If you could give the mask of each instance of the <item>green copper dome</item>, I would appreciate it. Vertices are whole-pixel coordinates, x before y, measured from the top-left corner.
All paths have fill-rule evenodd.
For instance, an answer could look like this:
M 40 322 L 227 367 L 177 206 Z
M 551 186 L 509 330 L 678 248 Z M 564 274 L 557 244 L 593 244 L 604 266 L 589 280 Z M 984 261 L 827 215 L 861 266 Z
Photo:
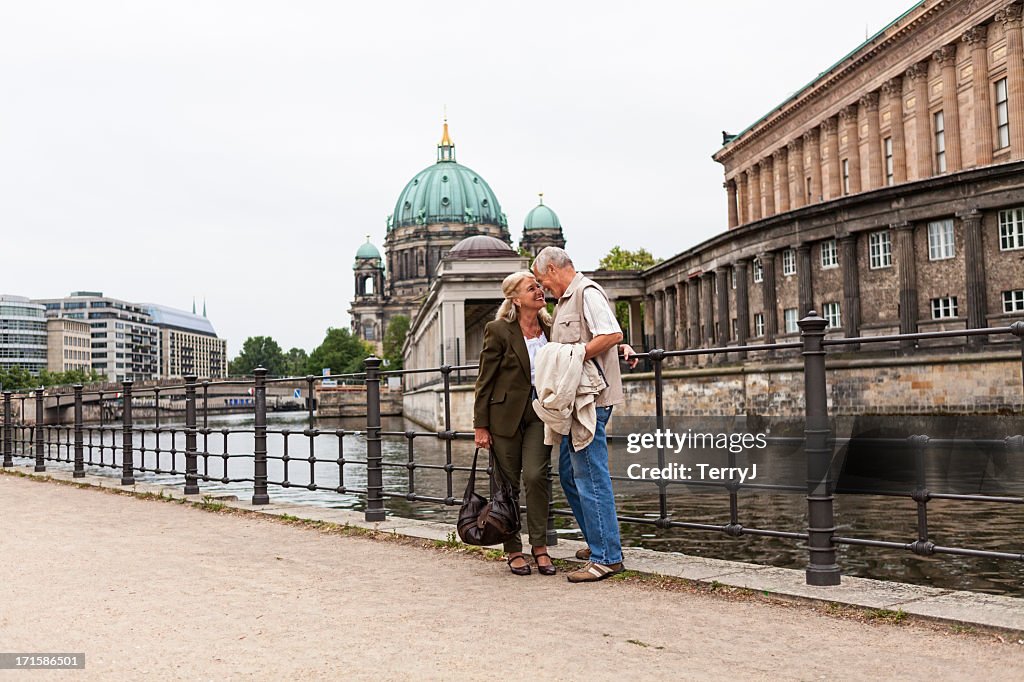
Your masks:
M 540 203 L 528 213 L 524 221 L 524 229 L 533 229 L 554 228 L 561 229 L 560 221 L 554 211 L 547 206 L 543 204 L 543 194 L 541 194 Z
M 438 161 L 412 178 L 400 194 L 393 213 L 388 222 L 388 228 L 449 222 L 453 223 L 507 225 L 507 220 L 494 193 L 484 179 L 471 169 L 455 162 L 454 147 L 448 136 L 447 125 L 445 123 L 444 136 L 438 147 Z
M 367 241 L 358 248 L 356 255 L 356 259 L 381 259 L 381 255 L 378 249 L 370 242 L 369 237 L 367 237 Z

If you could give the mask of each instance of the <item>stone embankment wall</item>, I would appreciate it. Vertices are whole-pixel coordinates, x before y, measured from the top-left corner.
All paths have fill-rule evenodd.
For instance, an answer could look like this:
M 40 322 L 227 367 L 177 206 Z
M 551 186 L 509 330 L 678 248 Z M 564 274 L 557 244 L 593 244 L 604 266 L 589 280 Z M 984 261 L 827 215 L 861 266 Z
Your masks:
M 1024 384 L 1021 355 L 1016 350 L 983 353 L 927 355 L 898 358 L 858 358 L 830 360 L 827 364 L 828 403 L 830 415 L 1002 415 L 1024 413 Z M 801 418 L 804 413 L 804 379 L 802 362 L 748 363 L 742 365 L 685 369 L 667 369 L 663 372 L 665 414 L 681 416 L 728 415 Z M 440 386 L 405 393 L 404 416 L 434 431 L 444 429 L 444 401 Z M 616 412 L 626 415 L 653 415 L 656 408 L 652 373 L 633 373 L 624 376 L 625 405 Z M 473 386 L 453 386 L 451 397 L 452 427 L 459 431 L 472 431 Z
M 318 417 L 366 417 L 366 392 L 364 386 L 340 386 L 336 388 L 323 388 L 317 391 L 317 408 L 316 413 Z M 402 393 L 400 389 L 390 389 L 383 386 L 380 391 L 382 416 L 394 416 L 402 414 Z

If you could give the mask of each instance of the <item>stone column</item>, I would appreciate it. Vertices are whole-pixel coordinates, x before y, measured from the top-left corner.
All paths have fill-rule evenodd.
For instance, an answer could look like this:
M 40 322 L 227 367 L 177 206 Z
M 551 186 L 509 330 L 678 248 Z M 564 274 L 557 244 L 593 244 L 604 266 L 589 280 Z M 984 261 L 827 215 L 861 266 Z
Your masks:
M 962 221 L 964 233 L 964 256 L 966 272 L 967 314 L 967 328 L 982 328 L 987 326 L 986 268 L 982 243 L 982 213 L 977 208 L 956 214 Z M 982 337 L 970 337 L 973 345 L 979 345 Z
M 868 132 L 868 190 L 880 188 L 883 184 L 879 107 L 879 95 L 877 91 L 867 93 L 861 97 L 860 103 L 866 117 Z
M 717 309 L 719 324 L 719 336 L 718 341 L 719 345 L 724 346 L 728 344 L 731 339 L 731 318 L 729 312 L 729 304 L 728 293 L 730 288 L 728 267 L 720 266 L 715 271 L 716 277 Z
M 787 152 L 790 170 L 789 177 L 792 184 L 791 201 L 791 208 L 795 209 L 803 206 L 807 203 L 805 194 L 804 181 L 803 148 L 803 139 L 801 137 L 787 143 Z
M 987 26 L 977 26 L 966 31 L 962 36 L 962 41 L 970 46 L 972 69 L 972 87 L 975 136 L 975 157 L 976 165 L 987 165 L 992 163 L 994 140 L 991 112 L 990 84 L 988 77 Z
M 776 186 L 778 190 L 779 199 L 777 209 L 777 213 L 783 213 L 790 210 L 789 164 L 788 155 L 788 151 L 785 146 L 773 152 L 773 167 L 777 175 Z
M 737 196 L 736 200 L 738 217 L 738 225 L 746 224 L 749 220 L 749 213 L 747 183 L 747 177 L 744 171 L 736 174 Z
M 699 348 L 702 344 L 702 339 L 700 333 L 700 309 L 699 290 L 698 286 L 699 282 L 698 278 L 694 277 L 686 280 L 687 294 L 687 319 L 690 332 L 689 348 Z
M 685 282 L 678 281 L 674 286 L 676 307 L 675 314 L 675 327 L 674 332 L 676 348 L 688 348 L 685 331 L 687 323 L 686 298 Z
M 861 312 L 859 273 L 856 244 L 857 240 L 856 235 L 846 235 L 839 238 L 840 256 L 840 265 L 843 275 L 843 287 L 844 301 L 841 313 L 843 323 L 844 335 L 848 338 L 860 336 Z
M 804 134 L 805 147 L 809 158 L 809 172 L 811 180 L 811 184 L 810 195 L 807 199 L 808 204 L 820 202 L 822 195 L 822 173 L 820 139 L 820 131 L 818 127 L 815 127 Z
M 676 319 L 676 308 L 675 289 L 674 284 L 666 287 L 664 296 L 665 304 L 664 345 L 666 349 L 672 350 L 677 348 L 677 344 L 675 335 Z
M 776 252 L 767 251 L 760 255 L 763 271 L 762 291 L 763 295 L 763 314 L 765 318 L 765 343 L 774 343 L 778 330 L 777 299 L 777 286 L 775 262 Z
M 798 288 L 798 319 L 802 319 L 810 310 L 814 309 L 811 262 L 811 245 L 804 241 L 795 247 Z
M 853 194 L 861 191 L 861 175 L 858 117 L 858 105 L 852 104 L 843 108 L 840 113 L 847 139 L 847 157 L 849 193 Z M 800 311 L 801 318 L 808 311 Z
M 947 172 L 955 172 L 961 170 L 963 166 L 961 153 L 957 87 L 956 58 L 956 45 L 946 45 L 933 53 L 932 58 L 941 66 L 943 114 L 945 147 L 946 168 Z
M 734 265 L 735 274 L 737 283 L 736 294 L 737 330 L 737 345 L 745 346 L 749 337 L 749 302 L 748 273 L 748 259 L 738 259 Z M 745 358 L 745 354 L 742 354 L 741 359 Z
M 1007 55 L 1007 75 L 1008 115 L 1011 159 L 1024 159 L 1024 35 L 1022 35 L 1022 5 L 1012 4 L 996 13 L 995 19 L 1003 24 L 1006 33 Z
M 768 156 L 760 163 L 761 171 L 761 177 L 763 185 L 762 191 L 763 207 L 762 216 L 766 218 L 775 214 L 774 166 L 772 156 Z
M 645 296 L 644 313 L 645 339 L 644 345 L 645 349 L 652 349 L 656 347 L 656 313 L 656 298 L 652 293 Z
M 760 167 L 757 163 L 747 170 L 750 211 L 750 221 L 753 222 L 761 219 L 762 215 L 761 210 L 761 188 Z
M 917 179 L 923 179 L 932 176 L 932 144 L 931 121 L 929 109 L 928 61 L 923 61 L 913 65 L 907 70 L 906 75 L 911 81 L 915 102 L 914 115 L 915 125 L 916 171 Z
M 825 137 L 824 144 L 827 150 L 828 188 L 827 199 L 834 199 L 842 195 L 841 168 L 839 154 L 839 144 L 838 123 L 836 117 L 830 117 L 821 122 L 822 133 Z
M 628 342 L 638 350 L 642 349 L 646 350 L 646 346 L 643 337 L 643 332 L 641 306 L 642 300 L 633 298 L 629 300 L 628 311 L 629 309 L 629 319 Z
M 895 230 L 895 242 L 896 254 L 899 270 L 899 278 L 900 288 L 899 295 L 900 333 L 905 334 L 918 332 L 918 293 L 916 283 L 916 260 L 914 242 L 914 227 L 912 223 L 904 222 L 890 226 Z M 902 342 L 902 348 L 913 348 L 915 344 L 911 342 Z
M 714 346 L 716 338 L 714 324 L 715 319 L 714 312 L 714 298 L 713 294 L 714 276 L 714 271 L 706 271 L 701 276 L 702 312 L 702 318 L 705 326 L 704 335 L 704 341 L 708 347 Z
M 665 349 L 665 294 L 664 290 L 655 291 L 655 319 L 654 342 L 654 347 Z
M 882 90 L 888 97 L 890 112 L 890 124 L 892 145 L 893 179 L 894 184 L 903 183 L 907 178 L 906 153 L 904 122 L 903 97 L 903 80 L 901 76 L 897 76 L 883 83 Z
M 723 185 L 727 192 L 727 202 L 728 228 L 731 229 L 738 226 L 737 201 L 737 189 L 735 180 L 729 179 Z

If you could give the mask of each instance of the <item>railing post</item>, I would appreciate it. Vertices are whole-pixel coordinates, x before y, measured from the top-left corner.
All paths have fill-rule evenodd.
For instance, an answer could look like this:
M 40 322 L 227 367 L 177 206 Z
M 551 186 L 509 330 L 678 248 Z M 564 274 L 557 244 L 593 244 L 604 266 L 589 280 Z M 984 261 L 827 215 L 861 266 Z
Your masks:
M 73 386 L 74 396 L 74 435 L 75 441 L 73 478 L 85 478 L 84 461 L 83 406 L 83 384 L 76 384 Z
M 3 391 L 3 414 L 4 418 L 3 441 L 3 467 L 13 467 L 12 452 L 12 424 L 11 391 Z M 21 419 L 24 421 L 24 414 Z
M 382 466 L 380 388 L 379 370 L 381 362 L 379 358 L 371 356 L 365 359 L 367 407 L 366 437 L 367 447 L 367 500 L 365 514 L 365 521 L 383 521 L 387 517 L 383 502 L 383 473 Z
M 41 387 L 35 391 L 35 427 L 34 431 L 35 461 L 34 472 L 43 472 L 46 470 L 44 458 L 44 435 L 43 431 L 44 411 L 44 389 Z
M 186 462 L 185 471 L 185 482 L 184 495 L 199 495 L 197 457 L 196 416 L 196 389 L 197 375 L 190 375 L 185 377 L 185 455 Z
M 835 529 L 833 502 L 832 458 L 833 450 L 829 441 L 830 430 L 828 418 L 824 339 L 827 322 L 812 310 L 798 323 L 803 343 L 805 386 L 805 453 L 807 469 L 808 534 L 809 563 L 806 573 L 806 584 L 817 586 L 840 585 L 841 573 L 836 561 L 836 548 L 832 540 Z
M 132 407 L 132 389 L 133 381 L 127 380 L 122 382 L 122 399 L 123 403 L 122 418 L 123 445 L 122 458 L 122 470 L 121 485 L 134 485 L 133 446 Z
M 266 387 L 265 383 L 268 370 L 262 367 L 258 367 L 254 371 L 255 386 L 254 391 L 255 415 L 254 480 L 254 493 L 252 499 L 252 505 L 260 505 L 269 504 L 269 497 L 267 485 L 267 432 L 266 409 Z

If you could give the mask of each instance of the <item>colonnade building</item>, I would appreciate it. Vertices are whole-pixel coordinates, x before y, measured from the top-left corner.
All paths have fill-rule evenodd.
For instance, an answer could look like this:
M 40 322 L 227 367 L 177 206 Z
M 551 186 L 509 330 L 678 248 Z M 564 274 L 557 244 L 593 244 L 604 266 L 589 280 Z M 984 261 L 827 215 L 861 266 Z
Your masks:
M 1004 0 L 926 0 L 919 3 L 748 128 L 735 135 L 723 133 L 723 147 L 712 157 L 724 167 L 729 230 L 644 272 L 646 310 L 646 347 L 687 348 L 768 343 L 799 333 L 796 321 L 812 309 L 827 319 L 831 334 L 850 337 L 999 326 L 1024 317 L 1024 44 L 1021 4 Z M 961 337 L 942 343 L 965 343 Z

